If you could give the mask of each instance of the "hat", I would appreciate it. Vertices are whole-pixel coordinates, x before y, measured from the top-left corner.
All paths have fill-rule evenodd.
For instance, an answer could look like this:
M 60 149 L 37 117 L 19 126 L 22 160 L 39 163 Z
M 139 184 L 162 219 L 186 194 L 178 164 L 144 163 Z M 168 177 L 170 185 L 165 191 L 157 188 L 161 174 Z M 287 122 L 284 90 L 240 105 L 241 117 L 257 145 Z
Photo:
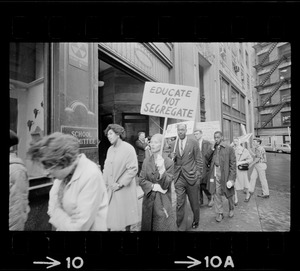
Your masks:
M 196 123 L 194 130 L 194 133 L 196 131 L 200 131 L 202 134 L 201 124 L 200 123 Z
M 14 131 L 10 130 L 10 147 L 11 147 L 18 144 L 19 140 L 17 135 Z

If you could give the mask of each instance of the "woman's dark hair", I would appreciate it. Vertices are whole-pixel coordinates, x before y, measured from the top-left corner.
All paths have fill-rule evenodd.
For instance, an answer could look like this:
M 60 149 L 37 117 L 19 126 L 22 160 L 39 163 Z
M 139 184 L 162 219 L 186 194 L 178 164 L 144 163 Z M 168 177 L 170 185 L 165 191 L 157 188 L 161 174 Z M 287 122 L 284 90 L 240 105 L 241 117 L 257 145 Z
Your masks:
M 76 159 L 79 153 L 79 140 L 75 137 L 71 135 L 58 132 L 54 133 L 44 137 L 38 141 L 31 144 L 28 150 L 27 154 L 32 161 L 38 161 L 42 163 L 46 169 L 56 165 L 64 168 L 70 166 Z
M 109 130 L 113 130 L 115 134 L 119 135 L 122 140 L 124 140 L 126 138 L 126 134 L 125 129 L 121 126 L 117 124 L 109 124 L 105 130 L 104 132 L 107 137 L 107 135 Z

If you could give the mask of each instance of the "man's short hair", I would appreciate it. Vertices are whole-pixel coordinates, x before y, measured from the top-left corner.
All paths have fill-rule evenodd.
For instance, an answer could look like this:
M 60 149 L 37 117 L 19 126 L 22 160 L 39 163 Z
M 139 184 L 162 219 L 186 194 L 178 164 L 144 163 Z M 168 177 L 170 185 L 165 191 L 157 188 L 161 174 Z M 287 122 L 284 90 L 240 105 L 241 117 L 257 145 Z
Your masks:
M 220 134 L 222 137 L 223 135 L 224 134 L 220 131 L 217 131 L 213 134 L 215 135 L 216 134 Z
M 260 145 L 262 141 L 260 138 L 259 138 L 253 138 L 253 140 L 257 141 Z
M 138 138 L 142 133 L 145 134 L 145 132 L 141 131 L 139 132 L 138 133 Z
M 180 125 L 181 127 L 181 125 L 185 127 L 185 129 L 187 129 L 187 125 L 184 123 L 180 123 L 179 125 L 178 123 L 176 127 L 179 128 Z

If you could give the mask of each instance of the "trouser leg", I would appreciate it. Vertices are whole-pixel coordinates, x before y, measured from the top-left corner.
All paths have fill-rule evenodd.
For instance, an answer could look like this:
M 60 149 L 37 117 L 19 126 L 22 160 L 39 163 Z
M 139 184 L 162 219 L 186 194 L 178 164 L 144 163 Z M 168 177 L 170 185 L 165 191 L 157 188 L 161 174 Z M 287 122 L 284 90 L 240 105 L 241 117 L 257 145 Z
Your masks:
M 229 210 L 234 210 L 234 205 L 233 196 L 232 196 L 228 198 Z
M 199 184 L 197 183 L 192 186 L 187 183 L 187 193 L 188 197 L 194 217 L 193 220 L 195 222 L 199 222 L 200 216 L 199 200 L 198 198 Z
M 200 204 L 203 204 L 203 189 L 202 184 L 200 184 L 199 189 L 199 198 Z
M 217 214 L 222 213 L 223 215 L 223 206 L 222 197 L 223 193 L 222 190 L 220 183 L 220 181 L 218 180 L 216 180 L 216 191 L 214 195 L 215 207 L 215 211 Z
M 180 228 L 183 222 L 185 213 L 186 195 L 186 191 L 185 180 L 183 180 L 181 175 L 175 184 L 175 189 L 177 201 L 176 206 L 176 210 L 177 224 L 178 228 Z
M 250 177 L 249 193 L 250 192 L 252 192 L 253 193 L 255 189 L 256 181 L 256 180 L 258 176 L 257 169 L 256 170 L 256 165 L 254 165 L 254 167 Z
M 203 192 L 204 192 L 208 199 L 208 201 L 210 201 L 212 196 L 211 195 L 211 194 L 207 188 L 206 189 L 207 184 L 206 183 L 202 183 L 204 184 L 201 184 Z
M 266 163 L 261 163 L 257 164 L 257 169 L 259 177 L 261 183 L 263 194 L 264 195 L 269 195 L 269 191 L 268 184 L 266 177 L 266 170 L 267 166 Z

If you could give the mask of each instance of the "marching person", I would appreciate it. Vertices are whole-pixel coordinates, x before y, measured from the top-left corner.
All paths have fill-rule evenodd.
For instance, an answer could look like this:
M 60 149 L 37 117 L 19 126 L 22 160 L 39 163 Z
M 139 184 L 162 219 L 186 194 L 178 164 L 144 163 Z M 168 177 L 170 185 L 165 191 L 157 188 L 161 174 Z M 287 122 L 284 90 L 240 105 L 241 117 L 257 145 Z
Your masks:
M 200 205 L 203 205 L 203 194 L 204 192 L 208 200 L 208 206 L 211 207 L 213 206 L 213 196 L 210 194 L 209 189 L 209 177 L 208 173 L 209 173 L 207 161 L 205 157 L 208 151 L 211 147 L 211 143 L 207 140 L 203 139 L 203 133 L 199 125 L 196 125 L 195 129 L 194 130 L 194 135 L 199 144 L 200 152 L 202 157 L 203 163 L 203 171 L 202 176 L 200 182 Z
M 124 141 L 126 136 L 124 128 L 117 124 L 109 124 L 105 130 L 105 132 L 111 144 L 108 150 L 104 166 L 103 175 L 108 190 L 109 204 L 107 222 L 108 229 L 114 231 L 124 231 L 122 230 L 130 231 L 130 227 L 138 222 L 138 205 L 136 185 L 135 177 L 138 170 L 138 166 L 136 154 L 134 147 L 130 144 Z
M 263 198 L 269 198 L 269 192 L 268 183 L 266 177 L 267 161 L 265 149 L 261 146 L 261 142 L 262 142 L 260 138 L 254 138 L 253 141 L 254 153 L 250 148 L 248 149 L 251 155 L 254 156 L 254 160 L 250 165 L 250 167 L 254 166 L 253 170 L 250 177 L 250 186 L 249 190 L 250 194 L 253 194 L 254 192 L 255 187 L 257 178 L 259 176 L 262 188 L 262 194 L 258 194 L 257 196 Z
M 140 185 L 144 193 L 142 208 L 142 214 L 141 231 L 176 231 L 175 218 L 172 209 L 171 186 L 174 170 L 174 163 L 166 154 L 160 155 L 161 144 L 163 144 L 163 136 L 160 134 L 156 134 L 152 136 L 150 144 L 152 152 L 152 155 L 144 160 L 140 176 Z
M 242 147 L 237 137 L 234 137 L 233 142 L 233 149 L 235 150 L 236 160 L 237 170 L 237 174 L 235 184 L 235 188 L 234 203 L 236 206 L 238 202 L 237 191 L 238 190 L 244 190 L 246 194 L 245 202 L 249 202 L 251 195 L 249 192 L 249 187 L 250 187 L 249 183 L 248 174 L 248 170 L 241 170 L 237 167 L 240 165 L 250 164 L 253 160 L 249 152 L 246 148 Z
M 195 139 L 189 138 L 186 137 L 187 128 L 186 124 L 177 124 L 177 131 L 179 139 L 177 143 L 173 152 L 174 166 L 174 178 L 175 190 L 177 198 L 177 205 L 176 209 L 177 213 L 177 225 L 179 230 L 183 230 L 183 222 L 185 213 L 186 197 L 187 195 L 193 212 L 193 217 L 192 228 L 195 229 L 199 226 L 200 213 L 199 202 L 199 188 L 200 178 L 202 175 L 202 160 L 198 143 Z
M 221 222 L 224 216 L 223 213 L 223 209 L 222 196 L 224 195 L 228 199 L 229 207 L 229 216 L 231 219 L 234 215 L 234 204 L 233 200 L 234 190 L 234 184 L 236 177 L 236 159 L 234 151 L 232 147 L 226 144 L 223 140 L 223 135 L 221 131 L 217 131 L 214 133 L 215 145 L 207 152 L 206 158 L 210 165 L 210 169 L 209 173 L 210 179 L 210 193 L 214 195 L 214 202 L 216 214 L 217 214 L 216 219 L 217 222 Z
M 17 134 L 14 131 L 10 130 L 10 148 L 9 171 L 9 185 L 10 189 L 9 196 L 9 231 L 23 231 L 27 220 L 30 209 L 28 200 L 29 190 L 29 183 L 27 174 L 27 170 L 25 166 L 23 161 L 18 157 L 14 148 L 18 143 L 19 141 Z
M 97 164 L 86 157 L 84 153 L 79 154 L 79 140 L 72 135 L 55 132 L 32 144 L 27 152 L 32 161 L 40 162 L 49 173 L 55 179 L 49 194 L 48 214 L 50 217 L 49 223 L 51 223 L 57 231 L 106 231 L 107 227 L 106 222 L 108 206 L 108 198 L 102 174 Z
M 138 163 L 138 176 L 139 176 L 142 166 L 144 160 L 146 155 L 146 151 L 150 149 L 148 142 L 148 140 L 145 136 L 145 133 L 143 132 L 139 132 L 138 135 L 138 139 L 135 143 L 137 155 Z

